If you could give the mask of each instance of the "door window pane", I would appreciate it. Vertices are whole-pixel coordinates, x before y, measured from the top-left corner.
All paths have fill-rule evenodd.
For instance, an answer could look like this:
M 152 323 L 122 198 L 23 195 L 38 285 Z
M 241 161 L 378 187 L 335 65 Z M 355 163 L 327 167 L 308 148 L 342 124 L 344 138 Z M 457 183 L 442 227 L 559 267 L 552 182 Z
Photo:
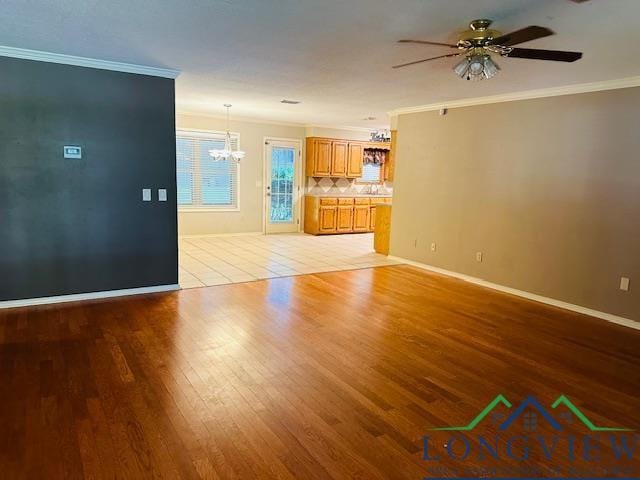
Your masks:
M 272 147 L 271 170 L 271 204 L 270 221 L 273 223 L 289 223 L 293 222 L 293 195 L 295 168 L 295 150 L 290 148 L 278 147 Z

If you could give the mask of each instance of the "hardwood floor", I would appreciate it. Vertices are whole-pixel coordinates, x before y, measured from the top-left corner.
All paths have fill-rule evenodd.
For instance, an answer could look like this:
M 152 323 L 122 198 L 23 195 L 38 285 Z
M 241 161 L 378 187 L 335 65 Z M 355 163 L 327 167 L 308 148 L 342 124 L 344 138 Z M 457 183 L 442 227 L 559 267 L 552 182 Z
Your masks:
M 112 300 L 0 311 L 0 471 L 5 479 L 99 478 L 420 479 L 428 475 L 429 462 L 423 459 L 423 435 L 437 436 L 429 428 L 466 424 L 499 393 L 517 405 L 531 393 L 546 406 L 564 393 L 596 424 L 640 429 L 640 332 L 404 266 L 387 267 L 302 276 Z M 527 463 L 549 470 L 545 462 L 530 458 Z M 485 431 L 495 433 L 497 427 L 488 423 Z M 581 425 L 573 424 L 566 428 L 578 432 Z M 505 464 L 519 464 L 508 457 Z

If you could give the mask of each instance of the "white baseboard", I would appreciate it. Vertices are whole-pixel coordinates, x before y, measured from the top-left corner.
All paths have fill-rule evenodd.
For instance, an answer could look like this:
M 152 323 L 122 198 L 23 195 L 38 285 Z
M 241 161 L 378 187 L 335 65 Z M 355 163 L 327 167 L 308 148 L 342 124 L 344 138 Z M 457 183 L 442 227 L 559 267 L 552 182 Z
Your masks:
M 60 303 L 99 299 L 163 292 L 179 290 L 180 286 L 176 284 L 136 288 L 108 291 L 104 291 L 76 294 L 57 296 L 4 301 L 0 301 L 0 309 Z
M 640 330 L 640 322 L 581 306 L 550 298 L 524 291 L 497 284 L 475 277 L 452 271 L 447 270 L 400 257 L 390 256 L 388 258 L 429 271 L 453 277 L 481 286 L 546 304 L 605 320 L 616 324 L 635 329 Z
M 261 236 L 266 234 L 263 232 L 242 232 L 240 233 L 233 233 L 211 234 L 187 235 L 179 234 L 179 238 L 184 238 L 188 239 L 195 238 L 205 238 L 226 237 L 249 236 Z

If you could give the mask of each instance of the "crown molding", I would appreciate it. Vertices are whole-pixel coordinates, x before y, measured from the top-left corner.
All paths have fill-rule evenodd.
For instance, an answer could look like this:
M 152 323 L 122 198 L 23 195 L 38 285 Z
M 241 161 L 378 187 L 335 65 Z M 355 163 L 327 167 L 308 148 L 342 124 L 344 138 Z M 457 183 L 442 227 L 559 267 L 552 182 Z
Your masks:
M 640 86 L 640 76 L 626 78 L 588 83 L 568 85 L 559 87 L 555 87 L 503 94 L 489 96 L 464 99 L 396 109 L 388 113 L 391 116 L 439 110 L 443 108 L 456 108 L 506 102 L 576 94 L 634 87 Z
M 69 55 L 33 50 L 4 46 L 0 46 L 0 56 L 60 64 L 92 68 L 106 70 L 129 73 L 146 75 L 174 79 L 181 73 L 177 70 L 139 65 L 96 59 Z

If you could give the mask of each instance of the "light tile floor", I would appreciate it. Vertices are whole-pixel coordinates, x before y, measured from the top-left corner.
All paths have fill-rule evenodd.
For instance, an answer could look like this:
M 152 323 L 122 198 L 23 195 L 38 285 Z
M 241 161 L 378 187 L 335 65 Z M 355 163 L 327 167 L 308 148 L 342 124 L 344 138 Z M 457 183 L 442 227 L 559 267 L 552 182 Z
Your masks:
M 375 253 L 373 249 L 373 234 L 356 234 L 321 236 L 315 236 L 303 234 L 280 234 L 274 235 L 181 237 L 179 241 L 179 283 L 182 288 L 189 288 L 245 282 L 268 278 L 283 277 L 303 274 L 364 268 L 397 264 L 383 255 Z

